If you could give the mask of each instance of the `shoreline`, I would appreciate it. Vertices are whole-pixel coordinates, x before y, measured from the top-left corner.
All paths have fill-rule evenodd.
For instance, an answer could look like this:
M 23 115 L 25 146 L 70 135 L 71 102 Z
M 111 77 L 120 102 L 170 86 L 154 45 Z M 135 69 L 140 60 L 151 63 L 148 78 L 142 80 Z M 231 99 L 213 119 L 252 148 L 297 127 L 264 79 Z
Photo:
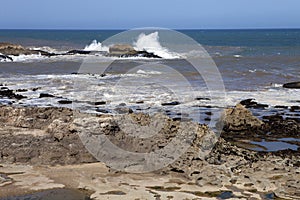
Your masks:
M 91 191 L 91 199 L 111 199 L 141 197 L 148 199 L 165 199 L 200 198 L 215 199 L 221 195 L 228 195 L 234 198 L 247 199 L 251 197 L 259 199 L 266 198 L 266 195 L 288 199 L 295 199 L 300 197 L 298 180 L 300 179 L 299 163 L 300 157 L 299 149 L 295 151 L 287 150 L 275 152 L 256 152 L 236 146 L 234 140 L 230 139 L 230 134 L 235 137 L 239 133 L 246 133 L 245 127 L 254 132 L 259 130 L 259 126 L 265 126 L 242 105 L 227 110 L 230 114 L 225 121 L 225 130 L 210 153 L 204 157 L 199 156 L 199 150 L 197 145 L 201 144 L 203 134 L 208 133 L 204 125 L 193 124 L 200 127 L 199 137 L 195 138 L 191 147 L 173 163 L 159 170 L 150 173 L 134 174 L 116 171 L 109 168 L 92 157 L 82 144 L 73 125 L 73 111 L 69 109 L 51 107 L 47 108 L 31 107 L 18 108 L 9 106 L 0 106 L 1 130 L 1 163 L 0 172 L 1 176 L 0 199 L 10 196 L 17 195 L 30 194 L 55 188 L 66 188 Z M 121 144 L 123 136 L 121 132 L 112 130 L 108 124 L 102 131 L 107 134 L 113 134 L 110 138 L 116 144 Z M 130 151 L 143 151 L 131 145 L 140 142 L 154 150 L 159 147 L 151 146 L 156 143 L 148 143 L 144 140 L 137 140 L 133 143 L 126 139 L 127 143 L 123 147 Z M 92 117 L 85 113 L 84 118 L 101 123 L 110 123 L 108 113 Z M 130 113 L 123 115 L 139 119 L 139 123 L 146 123 L 148 118 L 146 114 Z M 165 146 L 174 132 L 166 130 L 165 134 L 160 135 L 159 141 Z M 169 125 L 178 126 L 179 122 L 169 119 Z

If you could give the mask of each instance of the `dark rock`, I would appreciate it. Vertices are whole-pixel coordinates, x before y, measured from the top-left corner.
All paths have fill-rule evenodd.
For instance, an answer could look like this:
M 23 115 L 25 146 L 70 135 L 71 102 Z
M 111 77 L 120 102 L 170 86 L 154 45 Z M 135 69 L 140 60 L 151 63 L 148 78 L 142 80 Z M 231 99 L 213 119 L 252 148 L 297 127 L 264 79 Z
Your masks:
M 202 97 L 198 97 L 194 99 L 197 100 L 201 100 L 210 101 L 212 99 L 208 98 Z
M 286 106 L 276 105 L 274 108 L 284 109 L 288 109 L 288 106 Z
M 58 103 L 63 104 L 72 104 L 72 101 L 68 100 L 59 100 Z
M 133 110 L 131 108 L 123 107 L 119 107 L 114 109 L 116 110 L 115 111 L 119 114 L 124 114 L 133 113 Z
M 286 120 L 292 120 L 297 122 L 300 123 L 300 118 L 297 118 L 287 117 Z M 299 131 L 300 131 L 300 130 L 299 129 Z
M 56 97 L 54 95 L 46 93 L 40 93 L 39 99 L 40 98 L 46 98 L 51 97 L 49 98 Z
M 244 107 L 248 108 L 263 109 L 268 107 L 268 105 L 266 104 L 258 104 L 257 102 L 253 101 L 255 99 L 245 99 L 247 100 L 242 100 L 240 103 L 240 104 L 246 106 Z
M 210 116 L 214 114 L 211 112 L 205 112 L 205 114 Z
M 270 121 L 274 121 L 283 120 L 283 117 L 280 115 L 273 115 L 269 116 L 263 116 L 263 119 Z
M 97 106 L 98 105 L 105 105 L 107 103 L 104 101 L 98 101 L 100 102 L 96 102 L 93 104 Z
M 32 91 L 36 91 L 40 89 L 41 88 L 32 88 Z
M 143 104 L 145 102 L 141 100 L 142 101 L 137 101 L 136 104 Z
M 17 99 L 18 100 L 23 99 L 28 97 L 18 94 L 16 94 L 12 91 L 14 90 L 9 90 L 8 88 L 4 87 L 2 87 L 0 91 L 0 97 L 4 97 Z
M 70 50 L 72 51 L 69 51 L 65 54 L 69 55 L 80 54 L 86 55 L 91 53 L 91 51 L 79 50 Z
M 291 112 L 300 111 L 300 106 L 291 106 L 290 112 L 291 110 Z
M 25 89 L 17 89 L 16 92 L 27 92 L 29 90 Z
M 97 112 L 106 113 L 110 113 L 108 110 L 100 108 L 97 108 L 96 110 Z
M 282 86 L 285 88 L 296 89 L 300 89 L 300 82 L 290 82 L 292 83 L 287 83 Z
M 177 101 L 173 101 L 175 102 L 163 103 L 160 105 L 165 106 L 173 106 L 178 105 L 181 103 Z
M 0 61 L 7 61 L 8 60 L 12 61 L 14 60 L 10 57 L 5 55 L 1 55 L 0 53 Z
M 245 106 L 248 106 L 253 104 L 254 103 L 253 100 L 255 99 L 245 99 L 247 100 L 243 100 L 239 103 Z M 256 102 L 255 101 L 255 103 L 256 103 Z

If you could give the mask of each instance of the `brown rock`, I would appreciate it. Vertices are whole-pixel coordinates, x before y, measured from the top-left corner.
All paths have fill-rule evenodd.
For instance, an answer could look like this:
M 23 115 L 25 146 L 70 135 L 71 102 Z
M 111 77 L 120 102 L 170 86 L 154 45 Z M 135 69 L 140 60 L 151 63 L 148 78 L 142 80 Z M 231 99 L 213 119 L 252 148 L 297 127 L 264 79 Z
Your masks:
M 131 45 L 127 44 L 118 44 L 111 46 L 109 49 L 109 53 L 112 55 L 117 55 L 132 54 L 136 54 L 137 52 Z
M 264 123 L 256 117 L 247 109 L 242 105 L 241 104 L 237 104 L 234 108 L 230 108 L 225 111 L 225 114 L 223 118 L 224 128 L 224 130 L 229 131 L 240 131 L 250 129 L 248 128 L 253 128 L 262 126 Z
M 49 56 L 56 55 L 54 54 L 39 50 L 34 50 L 28 49 L 20 45 L 8 43 L 0 43 L 0 53 L 6 55 L 12 55 L 14 56 L 25 55 L 40 54 L 45 56 Z

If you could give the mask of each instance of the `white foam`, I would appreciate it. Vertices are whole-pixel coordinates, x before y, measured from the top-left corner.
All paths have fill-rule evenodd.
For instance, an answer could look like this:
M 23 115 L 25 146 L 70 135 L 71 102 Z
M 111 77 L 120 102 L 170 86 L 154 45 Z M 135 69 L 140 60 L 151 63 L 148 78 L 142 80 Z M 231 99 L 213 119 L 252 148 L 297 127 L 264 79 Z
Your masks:
M 148 74 L 152 75 L 159 74 L 163 74 L 161 72 L 157 71 L 145 70 L 141 70 L 141 69 L 137 71 L 137 74 Z
M 22 62 L 36 60 L 43 60 L 48 58 L 45 56 L 40 55 L 42 54 L 33 54 L 31 55 L 24 55 L 14 56 L 10 56 L 13 60 L 15 62 Z
M 33 50 L 44 51 L 46 52 L 60 54 L 58 53 L 63 53 L 66 51 L 58 51 L 58 50 L 48 46 L 44 46 L 42 47 L 33 47 L 29 49 Z
M 87 45 L 84 49 L 86 51 L 104 51 L 108 52 L 109 51 L 109 47 L 105 46 L 102 46 L 102 43 L 98 42 L 96 41 L 98 40 L 93 40 L 91 44 Z
M 166 59 L 171 59 L 180 58 L 180 55 L 174 52 L 170 52 L 167 48 L 161 46 L 159 39 L 158 32 L 154 32 L 147 35 L 143 33 L 142 33 L 138 36 L 137 41 L 133 43 L 135 49 L 141 51 L 145 50 L 148 52 L 153 53 L 156 55 Z

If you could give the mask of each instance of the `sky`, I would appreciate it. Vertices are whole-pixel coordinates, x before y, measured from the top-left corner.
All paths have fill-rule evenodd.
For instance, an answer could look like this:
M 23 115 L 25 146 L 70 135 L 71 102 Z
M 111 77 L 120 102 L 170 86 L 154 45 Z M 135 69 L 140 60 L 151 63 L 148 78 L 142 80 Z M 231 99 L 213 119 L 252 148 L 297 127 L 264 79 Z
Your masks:
M 158 27 L 176 29 L 232 29 L 255 28 L 300 28 L 300 0 L 145 0 L 60 0 L 7 0 L 0 3 L 0 29 L 126 29 L 146 27 Z

